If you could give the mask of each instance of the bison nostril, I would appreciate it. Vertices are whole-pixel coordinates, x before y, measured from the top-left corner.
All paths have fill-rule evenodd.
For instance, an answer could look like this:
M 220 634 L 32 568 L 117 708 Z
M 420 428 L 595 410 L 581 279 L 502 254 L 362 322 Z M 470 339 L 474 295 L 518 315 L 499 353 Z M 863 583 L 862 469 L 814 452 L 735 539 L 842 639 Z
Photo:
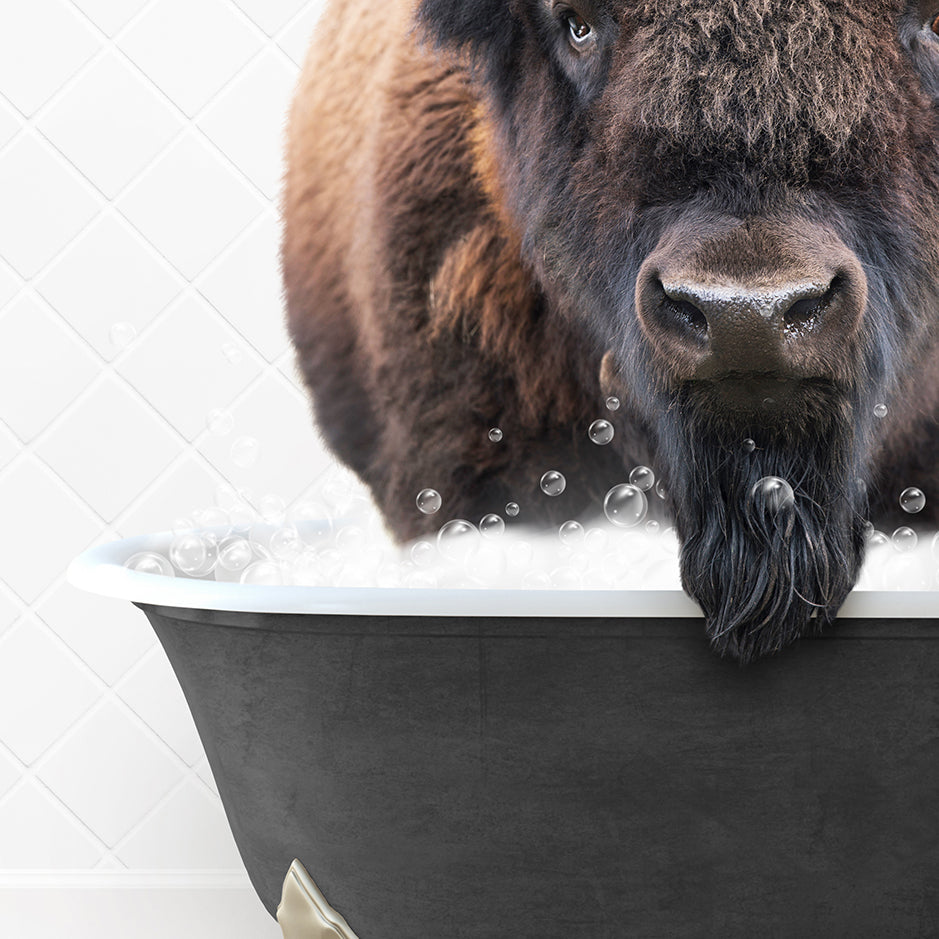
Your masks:
M 708 323 L 706 315 L 700 308 L 681 295 L 680 291 L 665 286 L 660 280 L 656 279 L 654 283 L 655 291 L 658 295 L 658 303 L 665 326 L 673 328 L 678 327 L 680 331 L 692 335 L 700 339 L 706 339 L 708 330 Z
M 692 330 L 696 332 L 703 333 L 707 333 L 707 320 L 704 314 L 695 306 L 687 301 L 679 300 L 669 300 L 669 304 L 672 310 L 679 320 Z
M 813 325 L 817 319 L 831 303 L 841 285 L 841 277 L 834 277 L 825 293 L 819 295 L 803 297 L 792 303 L 784 312 L 784 322 L 786 327 L 792 329 L 798 329 Z

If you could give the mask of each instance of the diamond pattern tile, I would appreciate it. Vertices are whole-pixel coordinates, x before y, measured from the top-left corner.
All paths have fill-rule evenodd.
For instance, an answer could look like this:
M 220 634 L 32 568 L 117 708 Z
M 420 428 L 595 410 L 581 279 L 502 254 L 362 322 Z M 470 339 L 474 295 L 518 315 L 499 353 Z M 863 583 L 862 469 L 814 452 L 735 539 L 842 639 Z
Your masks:
M 268 492 L 276 493 L 289 503 L 331 465 L 331 460 L 310 430 L 311 422 L 309 406 L 298 392 L 276 374 L 266 374 L 231 411 L 237 428 L 235 439 L 206 436 L 199 444 L 200 451 L 238 488 L 250 489 L 258 495 Z M 256 444 L 247 452 L 253 457 L 250 462 L 245 459 L 245 450 L 239 451 L 238 446 L 246 437 Z M 272 418 L 277 428 L 276 436 L 272 431 Z
M 53 263 L 36 282 L 36 289 L 104 359 L 111 360 L 126 348 L 126 336 L 114 331 L 116 324 L 130 324 L 134 336 L 140 334 L 153 319 L 180 291 L 179 278 L 168 263 L 118 214 L 108 211 L 90 225 Z
M 30 0 L 23 3 L 9 3 L 4 5 L 3 27 L 0 31 L 0 92 L 29 117 L 64 84 L 94 53 L 101 43 L 89 25 L 66 0 Z
M 0 869 L 64 870 L 92 867 L 102 853 L 96 841 L 76 818 L 68 813 L 44 787 L 30 780 L 7 795 L 0 803 Z
M 188 131 L 161 156 L 116 203 L 118 208 L 162 254 L 188 279 L 192 279 L 235 238 L 262 209 L 262 204 L 219 154 L 192 131 Z
M 197 456 L 187 456 L 181 461 L 173 464 L 117 522 L 121 537 L 168 530 L 177 517 L 191 517 L 195 511 L 209 508 L 215 504 L 215 494 L 220 481 L 212 468 Z
M 181 445 L 178 439 L 128 387 L 111 376 L 105 376 L 70 412 L 67 420 L 58 422 L 37 448 L 38 455 L 87 501 L 97 513 L 109 522 L 161 472 L 180 451 Z M 83 450 L 90 455 L 82 460 L 74 460 L 74 454 Z
M 117 855 L 128 867 L 157 869 L 176 868 L 195 870 L 206 869 L 238 869 L 242 863 L 219 800 L 190 778 L 118 848 Z
M 119 46 L 166 95 L 190 117 L 194 116 L 244 65 L 259 48 L 261 39 L 224 0 L 158 0 L 119 39 Z
M 201 299 L 186 297 L 165 314 L 148 334 L 147 342 L 130 350 L 117 366 L 120 373 L 175 427 L 189 440 L 205 430 L 207 414 L 214 409 L 226 407 L 258 373 L 259 362 L 236 334 L 216 317 Z
M 62 735 L 99 697 L 99 688 L 72 659 L 56 640 L 50 637 L 33 616 L 28 616 L 0 638 L 0 739 L 25 764 L 30 764 Z
M 108 197 L 112 198 L 150 162 L 182 128 L 183 123 L 178 113 L 133 66 L 110 50 L 94 62 L 56 101 L 38 122 L 39 129 L 76 167 Z
M 113 846 L 131 830 L 180 779 L 183 772 L 162 746 L 138 730 L 137 726 L 119 705 L 107 700 L 90 718 L 82 722 L 41 766 L 37 774 L 63 803 L 109 846 Z
M 28 294 L 23 294 L 9 305 L 0 316 L 0 417 L 18 437 L 28 442 L 47 426 L 94 378 L 96 370 L 95 360 L 80 341 Z M 43 394 L 24 394 L 24 390 L 36 388 L 38 382 Z
M 100 522 L 40 460 L 27 454 L 19 457 L 0 475 L 0 516 L 3 520 L 5 537 L 0 538 L 0 577 L 25 601 L 32 602 L 63 573 L 71 559 L 92 542 L 100 527 Z M 55 519 L 54 538 L 47 521 Z
M 144 615 L 125 602 L 80 591 L 63 580 L 44 600 L 38 608 L 39 617 L 83 660 L 86 665 L 106 683 L 112 686 L 158 642 Z
M 158 647 L 151 651 L 140 664 L 123 679 L 117 689 L 121 699 L 159 735 L 187 764 L 192 765 L 205 754 L 184 696 L 162 647 Z
M 10 141 L 16 133 L 20 131 L 24 123 L 22 116 L 16 113 L 2 97 L 0 97 L 0 148 Z
M 8 5 L 0 35 L 0 471 L 0 844 L 0 868 L 97 871 L 216 869 L 243 870 L 224 819 L 210 770 L 165 659 L 144 616 L 130 604 L 78 592 L 63 580 L 68 561 L 85 547 L 117 536 L 169 528 L 174 519 L 213 504 L 218 484 L 227 480 L 291 500 L 331 464 L 314 435 L 305 396 L 289 378 L 292 362 L 284 331 L 277 253 L 281 129 L 297 71 L 323 3 L 318 0 L 31 0 Z M 230 407 L 234 425 L 227 434 L 206 428 L 207 412 Z M 250 448 L 232 461 L 232 444 L 249 435 L 261 441 L 255 463 Z
M 16 219 L 16 225 L 0 224 L 0 254 L 22 277 L 31 277 L 72 239 L 90 220 L 98 209 L 98 202 L 88 190 L 88 184 L 32 132 L 25 132 L 17 137 L 0 156 L 0 202 L 4 207 L 4 219 Z
M 305 5 L 301 14 L 292 21 L 278 38 L 278 44 L 298 66 L 303 64 L 312 37 L 326 5 L 326 0 L 315 0 Z
M 80 10 L 100 29 L 109 36 L 113 36 L 135 16 L 145 5 L 148 0 L 72 0 L 75 6 Z
M 281 156 L 286 124 L 286 112 L 272 109 L 269 102 L 277 100 L 287 102 L 297 79 L 297 69 L 284 61 L 284 56 L 266 50 L 208 107 L 198 123 L 210 138 L 262 191 L 267 198 L 273 199 L 278 193 L 283 172 Z
M 278 220 L 267 214 L 238 240 L 226 254 L 206 272 L 200 282 L 200 291 L 227 320 L 270 362 L 282 354 L 290 347 L 284 319 L 279 258 L 280 230 Z

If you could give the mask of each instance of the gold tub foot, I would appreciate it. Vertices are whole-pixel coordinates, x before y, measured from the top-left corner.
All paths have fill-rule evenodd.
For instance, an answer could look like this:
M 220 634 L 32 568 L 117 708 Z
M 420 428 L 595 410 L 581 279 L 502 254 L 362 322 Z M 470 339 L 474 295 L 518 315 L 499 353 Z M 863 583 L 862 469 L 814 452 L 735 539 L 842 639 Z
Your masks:
M 282 897 L 277 909 L 277 919 L 282 929 L 284 939 L 357 939 L 343 917 L 331 907 L 302 864 L 296 858 L 292 863 L 283 884 Z

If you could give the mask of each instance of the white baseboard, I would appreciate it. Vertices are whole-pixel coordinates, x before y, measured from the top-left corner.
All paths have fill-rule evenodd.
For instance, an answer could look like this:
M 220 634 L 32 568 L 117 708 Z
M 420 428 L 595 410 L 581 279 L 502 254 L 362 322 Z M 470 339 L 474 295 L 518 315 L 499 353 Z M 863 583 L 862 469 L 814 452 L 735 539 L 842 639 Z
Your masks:
M 282 939 L 281 930 L 262 905 L 243 872 L 196 872 L 48 871 L 26 872 L 0 872 L 0 936 L 12 939 Z

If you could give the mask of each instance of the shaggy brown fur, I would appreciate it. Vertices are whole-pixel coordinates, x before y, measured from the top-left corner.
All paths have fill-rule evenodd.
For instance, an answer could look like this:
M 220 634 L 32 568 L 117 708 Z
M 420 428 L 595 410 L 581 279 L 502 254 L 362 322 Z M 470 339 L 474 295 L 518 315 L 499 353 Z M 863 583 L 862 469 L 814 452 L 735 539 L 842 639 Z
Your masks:
M 404 539 L 437 528 L 445 516 L 475 520 L 513 500 L 523 505 L 522 521 L 554 521 L 597 511 L 605 491 L 638 463 L 653 462 L 674 493 L 686 588 L 704 605 L 716 646 L 743 659 L 778 647 L 806 628 L 815 607 L 831 619 L 857 573 L 867 486 L 876 519 L 889 528 L 910 520 L 895 507 L 900 488 L 918 484 L 928 495 L 922 523 L 939 521 L 939 44 L 930 28 L 939 0 L 596 0 L 559 4 L 546 0 L 393 0 L 376 10 L 362 0 L 336 0 L 327 11 L 302 75 L 290 119 L 283 255 L 289 326 L 321 429 L 332 447 L 367 482 L 395 535 Z M 728 385 L 694 370 L 696 333 L 676 319 L 649 259 L 661 258 L 705 283 L 752 283 L 770 291 L 792 280 L 833 276 L 816 323 L 755 327 L 760 356 L 788 374 L 744 374 L 744 382 L 786 381 L 787 406 L 765 413 L 757 403 L 724 408 Z M 706 493 L 677 463 L 711 466 L 720 500 L 731 500 L 755 471 L 798 474 L 805 513 L 787 534 L 736 529 L 734 506 L 702 509 Z M 595 447 L 585 434 L 611 390 L 624 398 L 611 447 Z M 722 576 L 752 594 L 745 623 L 726 610 L 729 584 L 695 568 L 711 558 L 734 559 Z M 733 442 L 764 434 L 761 460 L 721 478 Z M 546 468 L 564 471 L 569 487 L 560 499 L 541 498 L 537 481 Z M 429 485 L 444 496 L 441 518 L 422 516 L 414 495 Z M 587 45 L 573 43 L 566 17 L 575 9 L 593 28 Z M 731 379 L 746 371 L 746 344 L 737 337 Z M 765 582 L 747 581 L 753 565 L 768 572 Z M 881 400 L 889 404 L 888 420 L 871 416 Z M 493 425 L 505 433 L 497 446 L 486 435 Z M 828 246 L 813 261 L 813 239 Z

